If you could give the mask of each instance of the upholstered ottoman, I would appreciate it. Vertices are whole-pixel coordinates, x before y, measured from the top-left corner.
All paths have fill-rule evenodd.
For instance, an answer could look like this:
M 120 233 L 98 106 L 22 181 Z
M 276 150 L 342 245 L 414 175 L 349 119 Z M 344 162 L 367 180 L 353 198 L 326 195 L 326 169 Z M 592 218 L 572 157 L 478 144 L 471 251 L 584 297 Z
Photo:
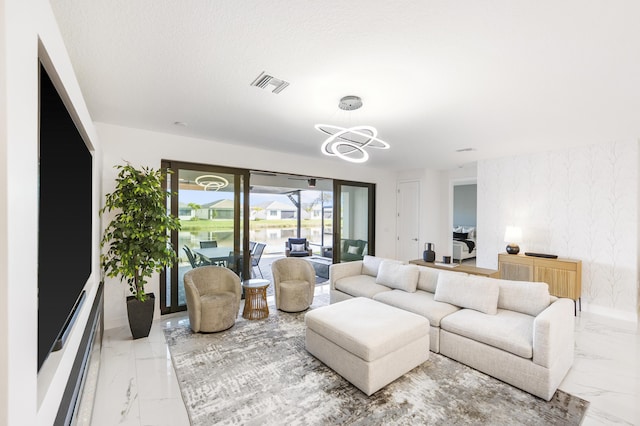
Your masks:
M 367 298 L 357 297 L 308 312 L 305 316 L 306 330 L 305 347 L 310 353 L 368 395 L 372 394 L 427 360 L 429 356 L 429 321 L 422 316 L 387 305 Z

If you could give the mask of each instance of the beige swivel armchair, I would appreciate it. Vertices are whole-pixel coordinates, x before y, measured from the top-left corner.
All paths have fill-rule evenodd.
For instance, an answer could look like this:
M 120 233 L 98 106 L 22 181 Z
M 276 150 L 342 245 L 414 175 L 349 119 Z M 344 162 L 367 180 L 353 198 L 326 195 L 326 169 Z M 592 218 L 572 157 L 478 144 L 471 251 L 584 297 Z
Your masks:
M 313 267 L 310 262 L 301 258 L 289 257 L 277 260 L 272 263 L 272 273 L 275 292 L 276 308 L 288 312 L 299 312 L 308 309 L 313 301 L 315 285 L 315 272 Z
M 187 306 L 191 329 L 195 332 L 215 332 L 225 330 L 233 326 L 238 314 L 242 291 L 239 277 L 232 271 L 224 267 L 216 266 L 203 266 L 187 271 L 184 276 L 184 284 Z

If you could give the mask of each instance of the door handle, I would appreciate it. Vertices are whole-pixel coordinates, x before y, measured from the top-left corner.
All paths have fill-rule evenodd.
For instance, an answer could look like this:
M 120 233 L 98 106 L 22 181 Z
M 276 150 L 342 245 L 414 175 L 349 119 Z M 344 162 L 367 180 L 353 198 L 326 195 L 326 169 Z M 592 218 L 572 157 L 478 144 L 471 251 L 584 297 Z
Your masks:
M 415 241 L 418 241 L 418 238 L 414 238 L 411 240 Z

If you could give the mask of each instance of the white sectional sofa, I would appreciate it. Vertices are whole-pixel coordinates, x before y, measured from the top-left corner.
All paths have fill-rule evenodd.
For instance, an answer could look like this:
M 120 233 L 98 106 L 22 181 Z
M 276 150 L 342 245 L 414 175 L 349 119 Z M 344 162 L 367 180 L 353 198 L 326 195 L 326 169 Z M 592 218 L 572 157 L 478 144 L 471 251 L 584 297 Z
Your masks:
M 331 265 L 330 270 L 330 304 L 356 297 L 364 297 L 424 316 L 430 323 L 430 350 L 456 360 L 546 400 L 550 400 L 573 363 L 574 355 L 574 327 L 573 300 L 561 299 L 549 295 L 547 283 L 512 281 L 477 276 L 453 271 L 447 271 L 366 255 L 363 260 Z

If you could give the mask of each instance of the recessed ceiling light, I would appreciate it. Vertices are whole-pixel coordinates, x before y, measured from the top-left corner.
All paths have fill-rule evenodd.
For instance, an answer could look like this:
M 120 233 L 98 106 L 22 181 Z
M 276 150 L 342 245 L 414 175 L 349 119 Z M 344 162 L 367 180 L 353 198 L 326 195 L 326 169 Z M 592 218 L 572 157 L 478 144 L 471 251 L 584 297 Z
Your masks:
M 455 152 L 468 152 L 475 151 L 475 149 L 470 147 L 466 148 L 457 149 Z
M 176 121 L 173 124 L 176 126 L 182 127 L 186 127 L 189 125 L 186 122 Z

